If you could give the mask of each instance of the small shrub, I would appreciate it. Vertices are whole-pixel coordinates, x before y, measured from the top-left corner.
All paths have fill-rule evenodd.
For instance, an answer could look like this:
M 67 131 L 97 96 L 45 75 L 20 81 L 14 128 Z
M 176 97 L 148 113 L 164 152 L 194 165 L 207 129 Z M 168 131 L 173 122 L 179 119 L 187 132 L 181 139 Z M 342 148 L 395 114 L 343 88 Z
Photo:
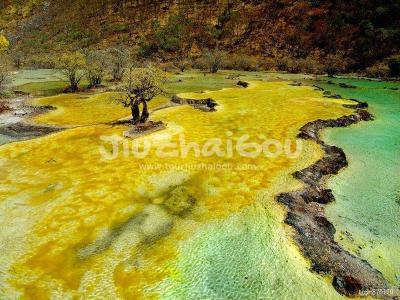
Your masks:
M 246 55 L 239 54 L 235 54 L 227 57 L 224 63 L 224 67 L 227 69 L 239 70 L 244 71 L 256 71 L 259 69 L 259 65 L 257 59 L 253 57 Z
M 9 89 L 2 89 L 4 90 L 0 90 L 0 98 L 1 98 L 5 99 L 14 97 L 16 95 Z M 5 110 L 8 110 L 6 107 Z M 0 109 L 1 111 L 1 107 Z
M 86 74 L 89 84 L 89 88 L 100 86 L 106 74 L 106 70 L 107 56 L 104 52 L 96 50 L 89 50 L 86 54 L 86 60 L 84 68 L 85 68 Z
M 217 73 L 219 69 L 223 66 L 224 58 L 225 54 L 217 49 L 214 50 L 206 52 L 204 56 L 207 63 L 208 69 L 210 73 Z
M 296 58 L 286 57 L 276 60 L 276 66 L 279 71 L 286 71 L 290 73 L 294 73 L 315 74 L 324 74 L 324 67 L 316 58 L 312 56 L 308 56 L 307 58 Z
M 391 56 L 392 57 L 387 58 L 389 70 L 390 68 L 389 75 L 392 77 L 400 77 L 400 54 L 399 54 Z
M 300 64 L 301 72 L 307 74 L 323 74 L 324 70 L 324 66 L 317 60 L 312 56 L 308 56 L 307 58 L 303 59 L 300 60 Z
M 277 68 L 277 63 L 276 59 L 275 59 L 271 57 L 269 57 L 259 60 L 258 64 L 260 69 L 269 71 L 270 70 L 276 70 Z
M 278 58 L 276 62 L 276 66 L 278 71 L 288 71 L 289 59 L 288 57 L 284 57 L 282 58 Z
M 2 113 L 6 111 L 10 110 L 10 109 L 5 103 L 0 101 L 0 113 Z
M 176 58 L 178 59 L 174 60 L 173 65 L 182 72 L 183 72 L 189 68 L 190 68 L 191 64 L 191 62 L 189 60 L 181 58 Z
M 277 60 L 277 69 L 280 71 L 286 71 L 292 73 L 299 73 L 301 70 L 301 64 L 299 60 L 300 59 L 296 59 L 289 57 L 284 57 Z
M 148 58 L 150 57 L 158 51 L 158 46 L 154 41 L 149 39 L 149 40 L 143 37 L 139 39 L 139 55 L 144 58 Z
M 25 63 L 28 67 L 35 69 L 52 69 L 56 67 L 57 62 L 54 57 L 45 54 L 41 55 L 37 54 L 39 55 L 28 56 L 28 58 Z
M 0 54 L 0 96 L 2 97 L 6 97 L 7 90 L 6 88 L 11 79 L 10 74 L 10 65 L 8 57 L 2 54 Z
M 367 68 L 365 71 L 366 76 L 376 78 L 383 78 L 388 77 L 390 73 L 390 69 L 388 65 L 384 63 L 380 62 L 381 63 L 377 63 Z
M 58 67 L 66 78 L 68 79 L 70 84 L 69 91 L 74 92 L 78 91 L 78 86 L 81 80 L 85 74 L 84 70 L 86 62 L 85 56 L 81 52 L 75 51 L 77 52 L 67 53 L 63 54 L 59 59 L 58 63 Z
M 202 56 L 194 60 L 192 67 L 196 69 L 202 70 L 203 71 L 208 70 L 208 63 L 205 57 Z
M 112 76 L 113 81 L 121 81 L 124 75 L 125 69 L 127 66 L 129 62 L 130 56 L 131 55 L 125 47 L 119 46 L 116 47 L 108 49 L 107 54 L 108 67 Z
M 6 52 L 6 50 L 7 50 L 9 46 L 9 42 L 6 37 L 2 34 L 0 34 L 0 53 Z
M 161 69 L 165 72 L 177 72 L 178 70 L 178 69 L 173 62 L 168 62 L 160 64 Z
M 339 54 L 330 54 L 325 57 L 324 62 L 324 71 L 331 77 L 337 74 L 338 73 L 345 71 L 348 65 L 347 61 L 346 60 L 342 55 L 338 53 Z

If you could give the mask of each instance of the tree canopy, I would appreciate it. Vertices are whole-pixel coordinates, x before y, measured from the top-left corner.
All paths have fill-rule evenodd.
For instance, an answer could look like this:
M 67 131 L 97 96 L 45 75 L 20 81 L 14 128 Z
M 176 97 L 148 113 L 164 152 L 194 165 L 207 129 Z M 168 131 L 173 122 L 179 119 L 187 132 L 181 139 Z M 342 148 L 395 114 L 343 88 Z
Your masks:
M 66 76 L 70 83 L 70 89 L 73 93 L 78 90 L 78 85 L 81 80 L 85 74 L 84 70 L 86 62 L 85 55 L 80 52 L 74 52 L 70 53 L 66 53 L 61 56 L 57 64 L 57 66 L 65 76 Z
M 0 35 L 0 54 L 5 52 L 8 48 L 9 46 L 9 42 L 5 36 L 1 34 Z
M 151 66 L 146 68 L 130 68 L 126 73 L 123 82 L 123 90 L 125 94 L 124 98 L 119 101 L 126 107 L 130 107 L 132 114 L 132 122 L 133 124 L 146 122 L 149 116 L 149 113 L 147 107 L 147 102 L 163 92 L 163 87 L 166 81 L 166 75 L 160 70 Z M 140 113 L 139 108 L 140 103 L 143 105 L 142 113 Z

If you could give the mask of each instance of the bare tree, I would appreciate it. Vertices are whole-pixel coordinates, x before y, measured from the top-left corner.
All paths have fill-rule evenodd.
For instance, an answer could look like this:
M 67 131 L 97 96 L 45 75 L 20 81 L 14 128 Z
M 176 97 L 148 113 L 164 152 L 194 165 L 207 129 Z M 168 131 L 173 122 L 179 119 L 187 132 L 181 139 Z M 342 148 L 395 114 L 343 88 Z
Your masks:
M 221 68 L 224 61 L 224 54 L 220 50 L 216 49 L 212 51 L 207 51 L 205 55 L 206 60 L 209 68 L 210 73 L 215 73 Z
M 109 49 L 109 58 L 108 56 L 110 70 L 113 78 L 113 81 L 120 81 L 123 79 L 125 70 L 129 61 L 130 56 L 129 52 L 126 48 L 122 47 L 117 47 Z
M 9 42 L 8 41 L 4 36 L 0 34 L 0 94 L 3 94 L 6 83 L 8 83 L 10 79 L 10 68 L 8 59 L 7 52 L 9 46 Z
M 97 50 L 90 50 L 86 55 L 86 66 L 85 64 L 86 75 L 89 82 L 89 88 L 94 87 L 96 87 L 102 84 L 103 79 L 106 73 L 106 63 L 107 59 L 105 53 L 101 51 Z
M 6 52 L 7 51 L 10 44 L 6 37 L 2 34 L 0 34 L 0 54 L 2 54 Z
M 4 93 L 5 89 L 7 83 L 9 83 L 11 79 L 10 72 L 10 66 L 5 56 L 0 56 L 0 95 Z
M 17 69 L 20 69 L 22 64 L 23 64 L 23 60 L 25 59 L 24 53 L 20 51 L 11 51 L 10 55 L 13 61 L 14 65 Z
M 338 73 L 345 71 L 348 65 L 348 64 L 344 56 L 340 53 L 335 53 L 337 54 L 330 54 L 325 57 L 324 64 L 324 69 L 326 73 L 327 73 L 329 77 L 333 77 Z
M 177 68 L 182 72 L 183 72 L 191 66 L 189 61 L 183 57 L 182 56 L 178 56 L 173 62 L 173 65 Z
M 70 85 L 69 89 L 71 92 L 75 92 L 78 90 L 78 86 L 81 80 L 85 74 L 84 70 L 86 61 L 84 55 L 80 52 L 74 52 L 72 53 L 67 53 L 62 55 L 57 65 L 61 72 L 66 76 L 69 81 Z
M 149 117 L 149 113 L 147 105 L 147 102 L 152 100 L 156 96 L 163 93 L 163 86 L 166 81 L 166 77 L 164 73 L 155 67 L 139 68 L 134 68 L 132 67 L 128 69 L 123 82 L 124 97 L 117 100 L 126 107 L 130 107 L 132 116 L 132 124 L 145 123 Z M 142 104 L 142 113 L 139 108 L 140 104 Z

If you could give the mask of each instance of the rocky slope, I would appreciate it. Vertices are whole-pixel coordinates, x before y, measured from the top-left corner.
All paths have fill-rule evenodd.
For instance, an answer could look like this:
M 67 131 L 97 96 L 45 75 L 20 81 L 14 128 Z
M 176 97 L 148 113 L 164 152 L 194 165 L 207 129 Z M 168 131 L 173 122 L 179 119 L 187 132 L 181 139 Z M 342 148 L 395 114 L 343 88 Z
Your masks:
M 29 54 L 45 53 L 89 46 L 106 47 L 120 43 L 128 44 L 148 53 L 162 57 L 171 57 L 180 53 L 190 53 L 195 56 L 200 54 L 201 49 L 219 47 L 230 52 L 240 52 L 267 57 L 305 57 L 311 54 L 316 57 L 332 53 L 340 53 L 349 59 L 353 68 L 362 68 L 386 57 L 399 52 L 400 36 L 400 2 L 395 0 L 383 1 L 372 0 L 334 1 L 303 0 L 299 1 L 287 0 L 269 0 L 265 1 L 253 0 L 242 1 L 232 0 L 169 0 L 165 1 L 127 0 L 33 0 L 26 1 L 6 0 L 0 6 L 0 23 L 16 49 Z

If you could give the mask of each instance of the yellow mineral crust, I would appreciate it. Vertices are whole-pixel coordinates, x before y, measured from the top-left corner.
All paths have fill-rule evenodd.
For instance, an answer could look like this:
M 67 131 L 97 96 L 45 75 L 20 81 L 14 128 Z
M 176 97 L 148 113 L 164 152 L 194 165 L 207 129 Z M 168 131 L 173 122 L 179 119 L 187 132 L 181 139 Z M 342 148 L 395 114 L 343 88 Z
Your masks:
M 103 299 L 157 297 L 158 293 L 153 288 L 168 277 L 179 280 L 180 272 L 174 263 L 180 255 L 180 245 L 187 243 L 200 228 L 227 218 L 254 204 L 262 193 L 268 196 L 262 200 L 283 219 L 282 209 L 272 197 L 277 193 L 293 188 L 298 184 L 289 174 L 300 167 L 304 167 L 321 156 L 321 152 L 315 144 L 304 142 L 299 158 L 290 158 L 284 155 L 273 158 L 263 156 L 248 158 L 234 154 L 231 158 L 219 157 L 196 157 L 192 151 L 185 158 L 177 157 L 166 158 L 158 157 L 155 146 L 169 142 L 179 142 L 179 134 L 184 134 L 186 141 L 202 145 L 210 138 L 231 139 L 235 141 L 247 133 L 251 141 L 260 142 L 266 139 L 275 139 L 283 143 L 287 138 L 295 142 L 299 127 L 318 118 L 334 118 L 350 113 L 338 101 L 324 98 L 310 87 L 293 87 L 284 82 L 252 82 L 248 88 L 230 88 L 198 94 L 185 94 L 181 96 L 196 98 L 212 97 L 219 105 L 216 112 L 208 113 L 186 106 L 173 107 L 157 111 L 150 117 L 154 120 L 162 120 L 168 128 L 137 139 L 141 142 L 150 141 L 154 143 L 148 155 L 142 159 L 120 153 L 113 161 L 102 158 L 100 148 L 112 148 L 100 137 L 116 135 L 128 143 L 132 141 L 121 137 L 126 127 L 101 124 L 130 114 L 106 99 L 111 95 L 91 96 L 83 102 L 76 103 L 72 96 L 59 96 L 40 99 L 37 103 L 57 106 L 57 110 L 35 118 L 35 121 L 55 125 L 80 126 L 37 139 L 0 146 L 0 166 L 2 173 L 0 180 L 0 239 L 1 293 L 32 299 L 95 297 Z M 210 164 L 227 163 L 237 167 L 246 164 L 257 166 L 257 170 L 221 169 L 202 170 L 186 168 L 189 164 Z M 169 169 L 152 169 L 148 166 L 165 164 L 183 168 Z M 154 107 L 166 100 L 155 100 Z M 288 246 L 289 251 L 298 251 L 292 246 Z

